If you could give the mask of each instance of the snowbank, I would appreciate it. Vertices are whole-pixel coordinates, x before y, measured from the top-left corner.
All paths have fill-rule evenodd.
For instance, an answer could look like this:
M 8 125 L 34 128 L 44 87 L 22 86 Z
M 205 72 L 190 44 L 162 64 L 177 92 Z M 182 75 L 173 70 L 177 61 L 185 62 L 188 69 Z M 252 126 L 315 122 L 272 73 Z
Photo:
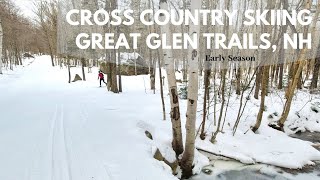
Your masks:
M 265 135 L 256 134 L 249 132 L 246 134 L 238 134 L 233 137 L 232 132 L 228 132 L 223 134 L 219 134 L 217 138 L 217 142 L 214 144 L 208 141 L 197 140 L 196 147 L 211 152 L 217 155 L 222 155 L 239 161 L 246 164 L 250 164 L 261 163 L 273 165 L 286 168 L 297 169 L 301 168 L 306 165 L 312 165 L 314 160 L 320 160 L 320 152 L 311 146 L 311 143 L 297 139 L 291 138 L 285 134 L 269 128 L 262 128 L 259 133 L 265 133 Z

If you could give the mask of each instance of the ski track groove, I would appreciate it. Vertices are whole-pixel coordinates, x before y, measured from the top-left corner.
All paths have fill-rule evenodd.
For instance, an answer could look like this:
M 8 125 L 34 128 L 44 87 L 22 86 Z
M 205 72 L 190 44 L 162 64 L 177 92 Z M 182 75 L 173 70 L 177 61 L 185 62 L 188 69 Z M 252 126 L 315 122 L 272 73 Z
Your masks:
M 58 106 L 57 103 L 55 109 L 54 114 L 52 120 L 51 131 L 50 140 L 51 138 L 50 142 L 51 152 L 51 164 L 50 179 L 53 180 L 54 166 L 54 141 L 55 133 L 57 117 L 58 110 Z
M 62 130 L 63 134 L 63 138 L 65 151 L 66 160 L 68 168 L 68 174 L 69 180 L 72 180 L 71 162 L 71 161 L 69 149 L 67 145 L 68 143 L 67 144 L 66 131 L 65 125 L 64 114 L 64 107 L 62 104 L 61 109 L 61 121 L 62 121 L 61 123 L 63 131 Z
M 100 174 L 102 171 L 102 174 L 96 175 L 99 177 L 97 177 L 98 179 L 109 180 L 113 180 L 113 177 L 108 171 L 101 160 L 101 159 L 96 157 L 95 153 L 93 153 L 91 158 L 90 161 L 95 162 L 92 164 L 95 164 L 97 169 L 100 169 Z M 89 120 L 89 116 L 90 116 L 88 111 L 87 110 L 88 105 L 82 105 L 80 112 L 80 116 L 82 120 L 81 131 L 83 131 L 83 130 L 87 124 Z M 85 152 L 95 152 L 95 150 L 91 145 L 85 144 L 84 148 L 86 149 Z M 90 177 L 94 179 L 95 179 L 93 174 L 87 175 L 89 175 L 88 178 Z
M 65 124 L 64 117 L 64 109 L 63 105 L 57 106 L 59 105 L 56 105 L 56 109 L 53 117 L 51 129 L 51 162 L 51 172 L 50 179 L 53 180 L 72 180 L 71 162 L 69 150 L 67 144 L 67 140 Z
M 89 117 L 89 115 L 86 109 L 87 107 L 85 104 L 81 109 L 80 113 L 82 120 L 82 128 L 85 128 L 83 127 L 87 124 Z
M 52 131 L 51 136 L 52 141 L 51 148 L 52 153 L 51 158 L 52 163 L 51 174 L 51 180 L 73 180 L 72 171 L 72 156 L 71 158 L 72 150 L 72 143 L 71 138 L 72 137 L 68 136 L 66 122 L 64 116 L 64 105 L 56 105 L 55 113 L 53 117 L 51 131 Z M 99 158 L 97 158 L 93 153 L 90 161 L 93 162 L 100 173 L 96 175 L 92 174 L 85 175 L 86 169 L 81 170 L 82 177 L 92 178 L 96 178 L 106 180 L 114 180 L 113 174 L 108 171 Z M 86 111 L 87 106 L 83 106 L 81 109 L 79 114 L 80 116 L 82 127 L 80 128 L 84 128 L 87 123 L 89 119 L 89 114 L 87 110 Z M 85 145 L 86 149 L 85 152 L 95 152 L 90 145 Z M 85 168 L 80 165 L 79 168 Z
M 28 175 L 27 176 L 28 178 L 26 179 L 30 180 L 39 179 L 40 175 L 39 163 L 38 165 L 37 162 L 38 161 L 40 160 L 38 159 L 33 159 L 31 162 L 27 172 Z M 36 142 L 33 146 L 33 148 L 32 153 L 35 154 L 40 154 L 41 152 L 40 153 L 40 148 L 38 144 Z M 35 177 L 37 178 L 34 178 Z

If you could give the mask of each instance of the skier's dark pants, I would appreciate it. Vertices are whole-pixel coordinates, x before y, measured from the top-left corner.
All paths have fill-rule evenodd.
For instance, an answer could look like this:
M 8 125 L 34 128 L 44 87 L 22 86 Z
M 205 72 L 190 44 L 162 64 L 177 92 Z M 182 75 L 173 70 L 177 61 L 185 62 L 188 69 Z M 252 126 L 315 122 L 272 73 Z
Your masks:
M 101 82 L 104 82 L 106 84 L 104 80 L 105 79 L 100 79 L 100 85 L 101 87 Z

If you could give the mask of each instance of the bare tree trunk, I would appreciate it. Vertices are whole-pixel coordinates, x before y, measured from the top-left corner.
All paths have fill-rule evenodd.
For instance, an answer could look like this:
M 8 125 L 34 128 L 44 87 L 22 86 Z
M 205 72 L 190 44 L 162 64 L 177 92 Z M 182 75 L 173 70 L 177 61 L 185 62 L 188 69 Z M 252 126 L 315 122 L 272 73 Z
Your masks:
M 162 104 L 163 120 L 166 120 L 166 111 L 164 97 L 163 86 L 162 71 L 161 60 L 162 60 L 160 56 L 160 51 L 158 48 L 156 52 L 157 52 L 158 62 L 157 60 L 158 64 L 159 72 L 160 90 L 161 100 Z M 160 28 L 158 27 L 154 24 L 154 30 L 156 30 L 159 35 L 160 33 Z M 152 7 L 153 11 L 155 11 L 154 7 L 154 3 L 153 0 L 150 0 L 149 2 Z M 157 62 L 153 61 L 154 65 L 153 68 L 154 66 L 154 75 L 155 73 L 157 66 L 156 68 L 156 63 Z
M 284 50 L 283 46 L 284 48 L 283 42 L 284 44 L 283 37 L 284 33 L 286 33 L 288 28 L 288 25 L 284 25 L 286 26 L 282 26 L 282 31 L 281 33 L 282 37 L 280 41 L 281 43 L 280 42 L 279 58 L 279 62 L 278 60 L 279 66 L 279 72 L 277 78 L 278 76 L 278 89 L 283 89 L 283 79 L 284 63 L 285 63 L 284 60 Z M 283 9 L 288 10 L 289 7 L 288 0 L 283 0 L 282 3 L 283 5 Z
M 211 68 L 211 62 L 204 60 L 204 72 L 205 70 L 204 77 L 204 88 L 205 88 L 203 104 L 203 116 L 202 127 L 200 135 L 200 137 L 203 141 L 206 137 L 205 128 L 207 116 L 208 113 L 209 115 L 209 107 L 210 109 L 209 100 L 209 93 L 210 95 L 209 88 L 210 84 Z M 208 48 L 205 52 L 205 56 L 210 56 L 211 54 L 211 50 L 209 49 Z M 206 0 L 205 3 L 206 9 L 210 9 L 210 4 L 208 0 Z M 205 30 L 208 34 L 209 30 L 209 26 L 205 26 L 206 30 Z M 207 39 L 206 42 L 207 44 Z
M 241 86 L 240 88 L 241 84 L 241 76 L 242 72 L 241 74 L 241 69 L 242 68 L 238 67 L 236 75 L 236 94 L 239 95 L 241 94 Z
M 38 15 L 40 19 L 42 29 L 43 29 L 48 45 L 49 49 L 50 56 L 51 58 L 51 62 L 52 66 L 56 65 L 54 63 L 54 58 L 53 45 L 51 43 L 49 28 L 46 23 L 45 21 L 45 17 L 44 17 L 45 12 L 43 11 L 45 11 L 44 6 L 45 6 L 42 1 L 39 4 L 39 10 Z
M 277 65 L 271 65 L 270 68 L 271 69 L 270 78 L 269 77 L 270 81 L 269 84 L 271 85 L 267 87 L 272 89 L 273 87 L 274 80 L 276 72 Z M 268 93 L 268 90 L 267 91 Z
M 259 99 L 259 95 L 261 84 L 262 72 L 263 68 L 261 67 L 259 67 L 258 70 L 256 77 L 255 84 L 255 90 L 254 97 L 255 99 Z
M 10 65 L 9 69 L 12 70 L 13 70 L 13 60 L 12 53 L 7 50 L 6 49 L 7 52 L 10 64 Z
M 117 72 L 116 57 L 116 50 L 113 50 L 111 57 L 111 61 L 110 65 L 111 69 L 110 67 L 111 73 L 110 73 L 111 75 L 111 86 L 110 90 L 114 93 L 119 93 L 117 82 Z
M 226 79 L 227 69 L 222 69 L 221 72 L 222 83 L 221 84 L 221 97 L 222 99 L 220 111 L 219 115 L 218 124 L 216 131 L 213 133 L 210 141 L 213 143 L 214 143 L 218 133 L 219 133 L 222 119 L 224 107 L 225 105 L 225 93 Z M 226 68 L 228 67 L 223 67 Z
M 120 51 L 120 49 L 118 49 L 117 52 L 117 57 L 116 55 L 118 63 L 118 69 L 117 67 L 118 74 L 117 72 L 118 76 L 118 83 L 119 87 L 118 91 L 119 90 L 118 92 L 122 92 L 122 82 L 121 67 L 121 61 L 120 54 L 121 56 Z M 120 27 L 118 26 L 116 28 L 117 32 L 117 36 L 119 39 L 120 33 Z M 118 8 L 118 3 L 117 6 Z
M 156 91 L 155 84 L 155 73 L 156 69 L 155 69 L 153 64 L 154 64 L 153 62 L 150 68 L 150 84 L 151 90 L 153 90 L 154 95 L 155 93 L 155 89 Z M 150 62 L 153 61 L 152 58 L 152 52 L 150 48 L 149 53 Z
M 117 77 L 117 66 L 116 61 L 117 63 L 116 55 L 117 53 L 115 49 L 112 51 L 111 62 L 111 68 L 112 72 L 111 75 L 111 79 L 112 83 L 111 84 L 111 88 L 110 90 L 114 93 L 119 93 Z M 117 5 L 118 1 L 116 0 L 112 0 L 111 3 L 111 8 L 112 10 L 117 9 Z M 117 27 L 113 27 L 113 29 L 112 30 L 117 33 L 118 32 Z
M 71 83 L 71 76 L 70 63 L 70 59 L 71 58 L 67 57 L 68 69 L 68 83 Z
M 317 54 L 315 60 L 314 68 L 313 71 L 313 75 L 312 79 L 311 86 L 310 88 L 312 89 L 316 89 L 317 87 L 319 75 L 320 65 L 320 40 L 319 43 L 317 51 Z
M 182 52 L 183 64 L 183 82 L 187 82 L 187 65 L 185 51 L 183 48 L 181 51 Z M 182 24 L 181 26 L 182 38 L 184 38 L 184 33 L 185 29 L 184 31 L 185 26 Z M 186 1 L 182 1 L 183 3 L 183 9 L 185 12 L 186 6 Z
M 213 96 L 214 100 L 214 111 L 213 109 L 214 113 L 214 126 L 218 125 L 217 124 L 217 120 L 216 118 L 217 106 L 216 108 L 217 104 L 217 95 L 218 93 L 216 87 L 216 70 L 215 70 L 213 74 L 213 88 L 214 98 Z M 216 69 L 216 67 L 214 68 Z
M 84 58 L 81 58 L 81 62 L 82 70 L 83 81 L 86 81 L 85 70 L 86 62 Z
M 117 82 L 118 84 L 117 77 L 117 68 L 116 61 L 117 63 L 116 56 L 116 51 L 115 49 L 113 50 L 106 50 L 106 64 L 108 68 L 109 71 L 106 73 L 108 73 L 107 80 L 107 89 L 115 93 L 119 93 L 118 87 Z M 105 10 L 107 11 L 116 9 L 117 5 L 117 1 L 115 0 L 108 1 L 106 0 L 105 3 Z M 115 29 L 112 28 L 114 27 L 108 25 L 104 26 L 104 30 L 106 33 L 114 31 L 115 32 L 117 32 L 117 30 Z
M 314 67 L 313 71 L 313 75 L 311 84 L 310 88 L 311 90 L 317 88 L 318 80 L 319 76 L 320 62 L 320 41 L 319 39 L 318 48 L 316 54 Z M 317 20 L 318 19 L 314 20 L 312 27 L 312 35 L 314 35 L 316 31 L 317 25 Z M 319 17 L 320 9 L 320 1 L 318 1 L 317 9 L 314 17 Z
M 118 75 L 119 73 L 118 77 L 119 75 L 118 79 L 119 83 L 118 81 L 119 85 L 119 92 L 122 92 L 122 82 L 121 67 L 121 63 L 120 54 L 120 50 L 119 49 L 117 50 L 118 56 Z
M 208 64 L 209 64 L 209 62 L 205 62 L 205 76 L 204 74 L 205 82 L 205 88 L 203 104 L 203 116 L 202 127 L 200 135 L 200 137 L 203 141 L 204 140 L 206 135 L 205 132 L 205 125 L 206 117 L 208 112 L 207 111 L 207 99 L 208 101 L 207 97 L 209 96 L 210 76 L 211 72 L 210 68 Z
M 267 92 L 267 83 L 269 76 L 269 66 L 265 66 L 264 68 L 263 66 L 262 74 L 261 91 L 261 95 L 260 106 L 257 118 L 256 123 L 252 128 L 252 131 L 255 132 L 259 129 L 260 126 L 262 121 L 263 113 L 265 110 L 265 99 Z
M 244 105 L 243 104 L 243 100 L 244 94 L 246 89 L 248 89 L 256 74 L 259 67 L 257 67 L 251 77 L 249 81 L 246 86 L 242 88 L 242 91 L 240 99 L 240 106 L 238 112 L 236 121 L 233 127 L 233 134 L 234 136 L 236 132 L 239 124 L 240 122 L 240 120 L 245 109 L 247 103 L 249 99 L 247 98 L 246 97 L 246 101 Z M 249 97 L 254 89 L 254 85 L 251 89 L 251 90 L 248 95 Z M 248 72 L 249 75 L 250 71 L 250 69 Z
M 3 42 L 3 35 L 2 22 L 0 18 L 0 74 L 2 74 L 2 56 Z
M 170 96 L 171 112 L 170 111 L 171 118 L 173 135 L 172 144 L 173 150 L 175 151 L 177 158 L 180 154 L 184 153 L 183 152 L 182 131 L 181 126 L 180 111 L 178 94 L 177 89 L 176 79 L 174 65 L 173 55 L 172 50 L 168 49 L 170 50 L 163 50 L 163 55 L 165 63 L 166 70 L 168 82 L 169 92 Z M 169 25 L 164 25 L 166 26 L 161 26 L 161 33 L 171 34 L 170 27 Z M 167 0 L 160 0 L 160 9 L 168 10 L 168 4 Z M 167 38 L 167 44 L 171 44 L 172 39 L 171 38 Z M 160 16 L 160 20 L 162 20 L 165 18 L 162 16 Z
M 301 73 L 300 73 L 298 82 L 297 87 L 298 89 L 302 89 L 302 84 L 303 86 L 302 79 L 302 70 Z
M 111 87 L 112 82 L 111 75 L 112 77 L 111 73 L 112 69 L 111 71 L 112 66 L 111 68 L 111 62 L 110 64 L 109 60 L 107 60 L 106 65 L 107 69 L 106 67 L 107 71 L 107 87 L 109 92 Z M 106 58 L 110 59 L 110 55 L 108 52 L 106 55 Z
M 55 66 L 54 61 L 54 57 L 52 49 L 50 42 L 49 42 L 48 43 L 49 49 L 51 60 L 51 61 L 53 68 Z M 48 42 L 49 40 L 49 39 L 48 37 Z
M 305 63 L 304 59 L 306 51 L 306 49 L 303 49 L 301 52 L 300 56 L 297 63 L 298 68 L 295 75 L 293 80 L 289 87 L 288 86 L 287 95 L 287 100 L 284 106 L 284 109 L 280 118 L 278 122 L 279 127 L 282 129 L 283 129 L 284 123 L 286 120 L 288 116 L 290 110 L 293 97 L 295 89 L 297 85 L 300 78 L 299 78 L 302 71 L 303 67 Z
M 162 72 L 161 67 L 161 60 L 159 50 L 157 50 L 158 60 L 159 72 L 160 88 L 160 92 L 162 104 L 163 116 L 163 120 L 166 120 L 166 112 L 164 99 L 163 88 Z
M 149 65 L 150 63 L 149 67 L 150 71 L 149 70 L 150 74 L 150 83 L 151 91 L 152 89 L 155 95 L 155 89 L 156 91 L 155 84 L 155 76 L 156 68 L 155 64 L 156 64 L 154 60 L 153 59 L 152 55 L 152 51 L 153 50 L 149 49 Z M 148 26 L 148 29 L 150 34 L 152 33 L 152 29 L 151 26 Z M 150 0 L 148 1 L 149 7 L 150 10 L 151 8 L 151 4 Z M 148 17 L 149 22 L 151 19 L 150 14 Z
M 181 160 L 182 178 L 190 178 L 193 174 L 192 170 L 193 166 L 195 147 L 196 115 L 197 111 L 198 89 L 198 72 L 200 51 L 196 50 L 189 47 L 188 58 L 189 70 L 188 97 L 187 114 L 186 119 L 187 117 L 186 126 L 186 135 L 185 150 L 183 156 Z M 199 45 L 200 26 L 190 24 L 190 35 L 197 34 L 198 38 L 197 40 Z M 197 0 L 191 0 L 191 11 L 194 13 L 195 10 L 201 9 L 201 1 Z
M 228 67 L 228 63 L 225 61 L 220 69 L 222 82 L 220 80 L 220 86 L 219 94 L 221 89 L 221 103 L 220 110 L 219 114 L 218 123 L 216 130 L 212 135 L 211 140 L 210 138 L 211 143 L 214 143 L 218 133 L 219 133 L 222 120 L 223 116 L 223 113 L 225 105 L 225 94 L 226 80 L 226 76 L 229 70 L 229 73 L 230 74 L 231 74 L 230 71 L 232 71 L 232 69 Z M 229 25 L 227 22 L 227 18 L 224 18 L 225 25 L 224 28 L 224 33 L 228 39 L 229 36 Z M 233 6 L 232 5 L 230 0 L 226 0 L 225 3 L 225 9 L 228 9 Z M 228 50 L 226 50 L 223 52 L 225 56 L 226 55 L 228 54 Z
M 293 79 L 288 88 L 286 94 L 287 99 L 285 104 L 283 110 L 282 114 L 278 122 L 278 125 L 281 130 L 283 130 L 283 127 L 286 120 L 290 111 L 291 105 L 295 90 L 301 80 L 301 76 L 303 68 L 305 64 L 305 57 L 307 49 L 305 47 L 300 51 L 298 60 L 297 61 L 294 66 L 295 68 L 295 70 L 293 72 Z M 311 7 L 311 0 L 306 0 L 305 3 L 305 9 L 310 9 Z M 308 32 L 308 26 L 304 27 L 304 34 L 305 36 Z M 313 24 L 316 25 L 316 23 Z
M 47 44 L 48 42 L 49 51 L 51 59 L 52 66 L 54 67 L 55 66 L 54 61 L 54 56 L 51 43 L 50 44 L 50 39 L 48 34 L 48 30 L 46 30 L 46 27 L 43 27 L 45 32 L 46 38 L 47 36 L 47 42 L 48 40 Z
M 259 129 L 260 126 L 262 121 L 263 113 L 265 110 L 265 97 L 267 96 L 268 90 L 269 77 L 270 67 L 269 65 L 262 64 L 263 67 L 261 67 L 261 97 L 260 106 L 256 122 L 254 126 L 252 127 L 252 131 L 255 132 Z M 268 0 L 266 9 L 273 9 L 275 8 L 275 4 L 270 0 Z M 263 50 L 262 53 L 263 60 L 267 61 L 267 57 L 270 51 L 271 50 Z M 264 33 L 268 33 L 272 31 L 270 26 L 265 26 L 261 28 Z M 269 11 L 267 18 L 268 16 L 267 20 L 270 20 L 270 13 Z
M 21 55 L 18 51 L 18 57 L 20 65 L 23 65 L 22 58 L 21 59 Z
M 282 89 L 283 87 L 283 79 L 284 63 L 284 53 L 283 44 L 283 40 L 280 46 L 280 55 L 279 59 L 280 57 L 279 61 L 280 65 L 279 66 L 279 72 L 277 78 L 278 76 L 278 89 Z

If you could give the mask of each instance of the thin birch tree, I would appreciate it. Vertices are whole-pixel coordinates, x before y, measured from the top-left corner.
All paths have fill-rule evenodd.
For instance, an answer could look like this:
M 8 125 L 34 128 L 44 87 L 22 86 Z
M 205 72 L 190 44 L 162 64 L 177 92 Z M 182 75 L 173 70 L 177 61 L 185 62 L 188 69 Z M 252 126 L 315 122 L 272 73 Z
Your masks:
M 195 147 L 195 142 L 196 120 L 197 109 L 198 91 L 198 78 L 199 56 L 200 54 L 198 49 L 193 49 L 190 45 L 188 51 L 189 73 L 188 76 L 189 77 L 188 90 L 187 112 L 186 119 L 187 119 L 186 124 L 186 135 L 185 150 L 180 164 L 182 169 L 182 178 L 190 178 L 193 174 L 192 170 L 193 166 Z M 197 35 L 197 44 L 199 44 L 200 26 L 194 25 L 193 22 L 190 26 L 189 32 L 190 36 Z M 191 0 L 191 11 L 193 14 L 196 10 L 201 9 L 202 1 L 196 0 Z
M 174 64 L 173 54 L 172 50 L 168 49 L 164 49 L 163 51 L 163 55 L 165 63 L 166 73 L 167 73 L 168 85 L 170 97 L 171 111 L 170 111 L 172 126 L 173 139 L 172 140 L 172 147 L 175 152 L 177 157 L 181 154 L 183 153 L 183 146 L 182 137 L 181 122 L 180 111 L 178 94 L 177 89 L 176 77 L 175 73 Z M 161 33 L 166 34 L 171 34 L 171 32 L 169 24 L 160 27 L 161 31 Z M 168 10 L 168 4 L 167 0 L 160 0 L 160 9 L 167 10 Z M 166 38 L 167 44 L 171 44 L 172 39 L 170 38 Z M 162 14 L 159 19 L 163 21 L 164 18 Z

